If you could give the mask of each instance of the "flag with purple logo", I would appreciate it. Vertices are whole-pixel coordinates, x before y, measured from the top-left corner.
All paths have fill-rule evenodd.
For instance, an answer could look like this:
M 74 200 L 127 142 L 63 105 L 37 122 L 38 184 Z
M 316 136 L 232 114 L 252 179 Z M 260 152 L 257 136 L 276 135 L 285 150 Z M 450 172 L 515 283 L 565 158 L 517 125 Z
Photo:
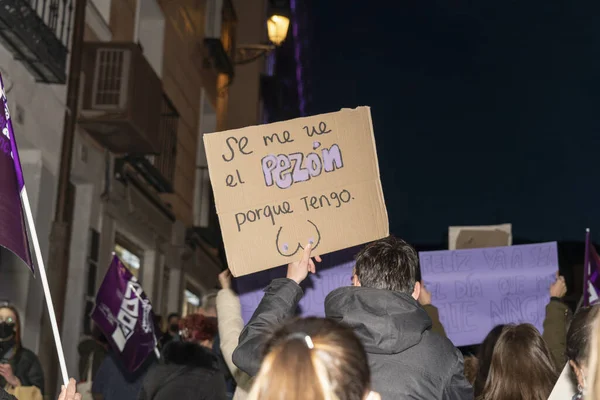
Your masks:
M 600 293 L 600 258 L 591 240 L 590 232 L 588 229 L 586 234 L 585 249 L 584 274 L 584 290 L 583 294 L 584 300 L 584 307 L 595 303 L 598 301 L 598 297 Z
M 95 307 L 91 317 L 103 333 L 128 370 L 132 372 L 139 368 L 151 353 L 155 351 L 157 344 L 152 306 L 138 281 L 115 254 L 103 282 L 97 294 Z
M 24 180 L 15 137 L 11 121 L 7 100 L 1 75 L 0 76 L 0 153 L 0 245 L 14 253 L 26 263 L 30 269 L 34 272 L 22 205 L 22 196 L 24 188 Z

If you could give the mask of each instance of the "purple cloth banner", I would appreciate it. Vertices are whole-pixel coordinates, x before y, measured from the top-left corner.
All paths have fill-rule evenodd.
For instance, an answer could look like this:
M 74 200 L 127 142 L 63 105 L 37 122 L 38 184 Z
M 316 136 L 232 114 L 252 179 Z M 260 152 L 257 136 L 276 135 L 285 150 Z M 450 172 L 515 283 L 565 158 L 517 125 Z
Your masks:
M 157 341 L 155 333 L 154 316 L 151 305 L 138 281 L 115 254 L 96 297 L 96 304 L 91 317 L 107 338 L 114 350 L 121 358 L 125 366 L 132 372 L 139 368 L 150 354 L 154 352 L 157 345 Z
M 4 88 L 2 77 L 0 76 L 0 191 L 0 245 L 12 252 L 24 261 L 34 273 L 33 264 L 30 251 L 21 199 L 21 194 L 24 187 L 24 181 L 15 138 Z
M 425 285 L 432 294 L 432 304 L 439 308 L 440 319 L 450 339 L 457 346 L 480 344 L 492 328 L 499 324 L 518 323 L 531 323 L 542 333 L 546 305 L 550 300 L 549 287 L 554 282 L 558 266 L 557 242 L 538 244 L 463 250 L 422 252 L 419 254 L 422 276 Z
M 297 315 L 304 317 L 312 316 L 325 317 L 324 306 L 324 300 L 330 292 L 340 287 L 351 285 L 352 271 L 354 264 L 354 257 L 361 247 L 355 247 L 322 256 L 322 263 L 317 263 L 317 274 L 309 276 L 302 284 L 305 293 L 299 304 Z M 287 266 L 280 267 L 240 277 L 235 279 L 235 284 L 238 291 L 242 309 L 242 317 L 247 324 L 263 297 L 263 290 L 273 279 L 286 277 Z

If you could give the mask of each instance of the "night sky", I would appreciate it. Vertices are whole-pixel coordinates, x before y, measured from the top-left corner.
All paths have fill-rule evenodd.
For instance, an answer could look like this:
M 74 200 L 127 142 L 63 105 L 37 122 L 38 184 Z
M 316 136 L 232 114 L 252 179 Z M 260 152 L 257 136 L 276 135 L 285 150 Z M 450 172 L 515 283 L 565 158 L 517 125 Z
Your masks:
M 512 223 L 514 237 L 526 240 L 584 240 L 584 228 L 589 226 L 596 241 L 600 240 L 600 191 L 596 180 L 600 147 L 600 1 L 440 1 L 420 0 L 391 2 L 383 8 L 383 2 L 327 0 L 312 0 L 314 35 L 312 39 L 312 114 L 365 105 L 371 105 L 383 185 L 392 233 L 417 244 L 440 244 L 445 242 L 449 225 Z

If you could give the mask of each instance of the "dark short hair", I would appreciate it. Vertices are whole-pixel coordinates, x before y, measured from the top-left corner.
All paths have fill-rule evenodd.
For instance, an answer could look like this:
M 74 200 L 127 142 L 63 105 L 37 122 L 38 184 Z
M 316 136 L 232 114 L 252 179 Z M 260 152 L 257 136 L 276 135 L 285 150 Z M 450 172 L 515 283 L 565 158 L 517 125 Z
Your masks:
M 588 358 L 588 349 L 592 332 L 592 328 L 595 317 L 600 309 L 600 305 L 595 305 L 593 306 L 581 308 L 574 316 L 567 333 L 566 342 L 566 354 L 569 360 L 574 361 L 579 367 L 584 366 Z
M 355 272 L 360 282 L 361 286 L 372 288 L 403 292 L 411 295 L 415 286 L 419 262 L 417 253 L 413 247 L 403 240 L 390 236 L 389 237 L 376 241 L 368 245 L 359 252 L 356 258 Z
M 179 320 L 180 316 L 178 313 L 171 313 L 168 315 L 167 322 L 170 322 L 172 318 L 178 318 Z

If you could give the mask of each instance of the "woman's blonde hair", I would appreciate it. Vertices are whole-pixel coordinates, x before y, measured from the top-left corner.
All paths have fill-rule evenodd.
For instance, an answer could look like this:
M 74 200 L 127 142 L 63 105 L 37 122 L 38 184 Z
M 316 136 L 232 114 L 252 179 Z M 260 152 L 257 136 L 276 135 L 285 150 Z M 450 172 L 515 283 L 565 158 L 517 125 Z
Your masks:
M 280 328 L 272 337 L 266 345 L 264 359 L 249 396 L 249 400 L 278 400 L 284 398 L 288 400 L 312 399 L 317 400 L 362 400 L 370 388 L 370 373 L 367 357 L 363 346 L 351 330 L 331 320 L 316 318 L 294 320 Z

